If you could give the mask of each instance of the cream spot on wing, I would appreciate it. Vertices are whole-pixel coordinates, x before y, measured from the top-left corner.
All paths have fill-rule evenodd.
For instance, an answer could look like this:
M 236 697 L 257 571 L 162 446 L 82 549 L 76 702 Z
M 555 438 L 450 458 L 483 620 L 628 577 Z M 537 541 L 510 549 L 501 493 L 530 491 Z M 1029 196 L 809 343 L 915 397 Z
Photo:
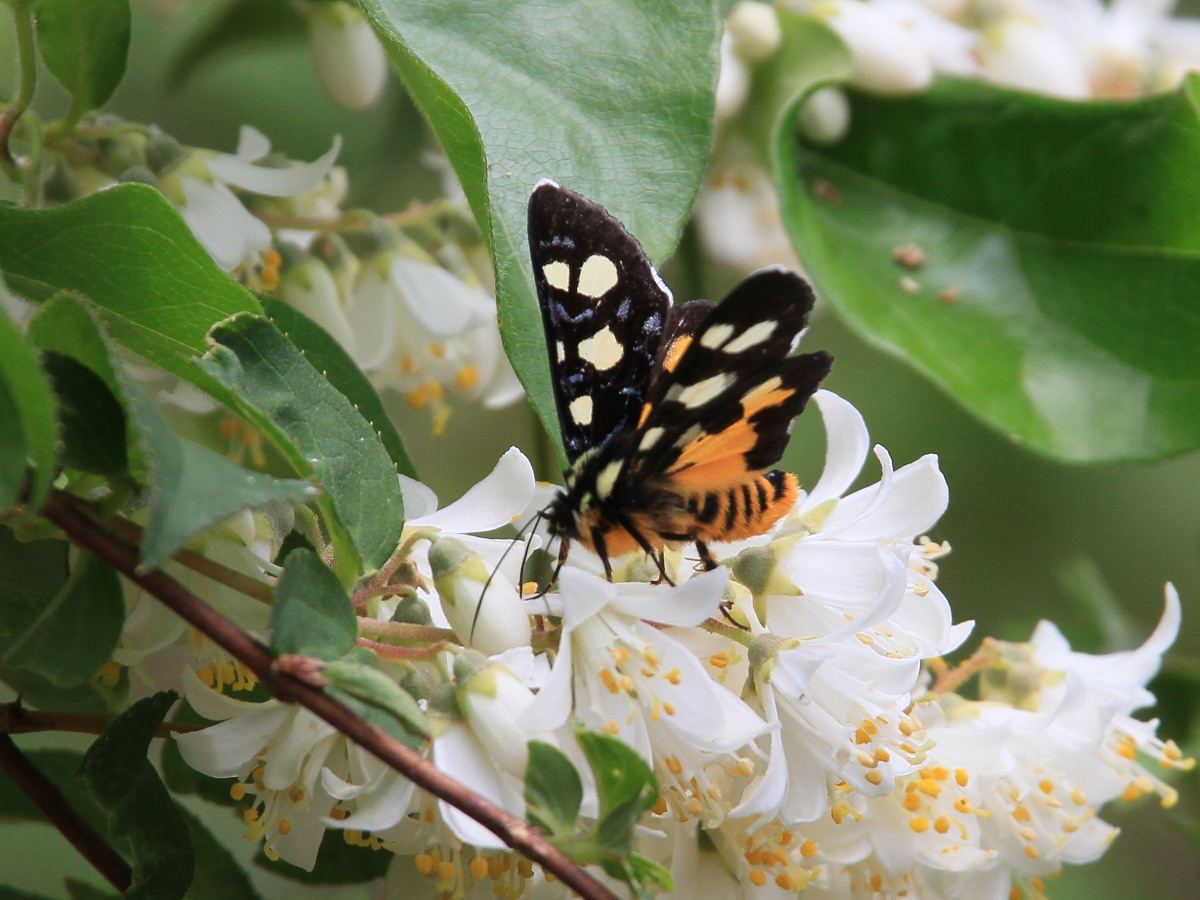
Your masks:
M 609 463 L 598 475 L 595 482 L 597 496 L 601 501 L 610 496 L 623 465 L 622 461 L 619 460 Z
M 661 437 L 664 432 L 664 428 L 660 427 L 653 427 L 645 431 L 639 443 L 639 451 L 646 451 L 655 445 Z
M 766 320 L 758 323 L 744 331 L 722 349 L 725 353 L 740 353 L 768 339 L 774 333 L 779 323 L 775 320 Z
M 558 290 L 565 291 L 569 290 L 570 270 L 568 264 L 562 261 L 554 261 L 543 266 L 543 274 L 550 286 Z
M 748 405 L 752 400 L 761 395 L 775 390 L 782 385 L 782 379 L 778 376 L 774 376 L 757 385 L 747 392 L 741 399 L 742 405 Z
M 697 408 L 716 398 L 736 380 L 736 376 L 731 373 L 721 373 L 679 389 L 677 385 L 668 395 L 668 399 L 674 399 L 689 408 Z
M 597 298 L 602 296 L 617 284 L 619 278 L 616 266 L 610 258 L 597 254 L 588 258 L 584 263 L 580 271 L 579 277 L 578 292 L 586 297 Z
M 556 341 L 556 357 L 558 362 L 561 363 L 565 361 L 565 344 L 561 341 Z
M 701 435 L 702 429 L 698 424 L 694 424 L 675 441 L 674 448 L 680 448 L 685 446 Z
M 700 340 L 700 345 L 710 349 L 716 349 L 733 335 L 735 329 L 732 324 L 725 323 L 713 326 L 705 331 Z
M 584 360 L 590 363 L 599 371 L 605 371 L 616 365 L 624 355 L 624 349 L 608 325 L 592 336 L 580 342 L 578 346 L 578 355 Z
M 575 423 L 582 426 L 586 426 L 590 424 L 592 420 L 593 408 L 593 402 L 591 397 L 586 395 L 575 398 L 569 405 L 568 409 L 572 419 Z

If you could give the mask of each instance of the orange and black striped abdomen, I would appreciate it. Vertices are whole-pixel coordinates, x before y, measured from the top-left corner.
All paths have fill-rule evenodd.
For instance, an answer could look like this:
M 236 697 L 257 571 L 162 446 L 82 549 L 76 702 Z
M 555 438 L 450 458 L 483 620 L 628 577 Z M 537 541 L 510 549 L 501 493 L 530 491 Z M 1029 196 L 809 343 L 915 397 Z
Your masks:
M 686 507 L 690 526 L 685 532 L 704 542 L 741 540 L 765 533 L 790 510 L 798 498 L 799 486 L 795 475 L 778 470 L 771 470 L 754 479 L 722 489 L 688 497 Z

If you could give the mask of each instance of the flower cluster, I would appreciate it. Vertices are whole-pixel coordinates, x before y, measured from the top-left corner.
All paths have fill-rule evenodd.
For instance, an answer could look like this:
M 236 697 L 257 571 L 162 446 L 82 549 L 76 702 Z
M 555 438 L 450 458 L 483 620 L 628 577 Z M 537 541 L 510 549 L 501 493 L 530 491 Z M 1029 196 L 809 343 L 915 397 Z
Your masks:
M 155 186 L 174 206 L 216 264 L 255 292 L 276 295 L 322 326 L 382 390 L 402 398 L 410 407 L 428 411 L 435 434 L 443 432 L 454 402 L 490 407 L 510 405 L 523 394 L 500 344 L 490 265 L 464 203 L 445 201 L 389 216 L 342 208 L 348 187 L 346 172 L 336 164 L 340 139 L 315 161 L 300 164 L 272 151 L 268 138 L 248 125 L 241 129 L 237 150 L 231 154 L 186 147 L 158 129 L 100 117 L 80 128 L 80 141 L 96 152 L 58 159 L 44 190 L 48 203 L 64 202 L 125 181 L 138 181 Z M 313 19 L 362 15 L 341 2 L 310 4 Z
M 953 624 L 948 601 L 935 584 L 938 561 L 950 548 L 927 537 L 947 504 L 947 487 L 933 455 L 894 469 L 886 450 L 873 448 L 882 473 L 877 483 L 851 491 L 871 448 L 861 415 L 841 397 L 822 390 L 815 397 L 828 431 L 825 472 L 770 534 L 714 549 L 722 565 L 698 574 L 684 547 L 667 560 L 677 584 L 649 584 L 657 570 L 636 553 L 614 562 L 615 582 L 598 576 L 599 561 L 576 546 L 549 594 L 521 586 L 523 561 L 510 540 L 476 536 L 513 521 L 545 498 L 524 455 L 510 450 L 486 479 L 444 509 L 426 486 L 403 480 L 410 520 L 393 563 L 355 594 L 361 634 L 378 656 L 380 669 L 416 698 L 432 724 L 426 754 L 439 768 L 515 815 L 525 815 L 523 783 L 531 739 L 552 745 L 575 763 L 585 781 L 582 817 L 596 816 L 597 802 L 575 729 L 602 731 L 627 744 L 652 768 L 662 793 L 638 829 L 637 851 L 670 870 L 678 897 L 892 896 L 1004 898 L 1015 885 L 1038 897 L 1046 875 L 1101 855 L 1115 833 L 1096 813 L 1110 799 L 1153 793 L 1172 803 L 1174 791 L 1147 767 L 1180 768 L 1191 763 L 1130 713 L 1154 700 L 1144 687 L 1179 629 L 1179 603 L 1171 588 L 1160 626 L 1139 649 L 1099 657 L 1073 651 L 1056 627 L 1044 622 L 1024 644 L 988 640 L 955 670 L 941 661 L 970 635 L 971 623 Z M 381 765 L 306 711 L 236 693 L 237 685 L 192 674 L 183 677 L 187 697 L 197 711 L 220 724 L 176 738 L 186 761 L 209 776 L 235 779 L 233 795 L 247 800 L 247 837 L 264 841 L 268 854 L 310 868 L 325 832 L 337 828 L 348 842 L 394 853 L 391 896 L 410 896 L 414 872 L 425 879 L 431 896 L 566 896 L 566 890 L 517 860 L 482 826 Z

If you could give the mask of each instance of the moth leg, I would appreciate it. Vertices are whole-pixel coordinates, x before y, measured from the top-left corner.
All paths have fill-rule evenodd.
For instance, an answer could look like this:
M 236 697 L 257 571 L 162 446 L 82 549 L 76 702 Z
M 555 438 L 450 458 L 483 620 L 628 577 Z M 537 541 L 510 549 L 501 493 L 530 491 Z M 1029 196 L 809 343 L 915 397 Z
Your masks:
M 600 558 L 604 567 L 607 579 L 612 583 L 613 577 L 611 563 L 608 556 L 602 530 L 598 527 L 591 528 L 591 537 L 594 550 Z
M 656 563 L 660 574 L 660 580 L 654 583 L 658 584 L 665 583 L 674 587 L 674 582 L 668 575 L 665 568 L 665 548 L 655 549 L 641 532 L 637 530 L 629 519 L 620 515 L 616 520 L 634 539 L 642 550 Z
M 718 561 L 712 553 L 706 543 L 698 538 L 693 538 L 694 542 L 700 556 L 700 561 L 704 571 L 710 571 L 718 566 Z

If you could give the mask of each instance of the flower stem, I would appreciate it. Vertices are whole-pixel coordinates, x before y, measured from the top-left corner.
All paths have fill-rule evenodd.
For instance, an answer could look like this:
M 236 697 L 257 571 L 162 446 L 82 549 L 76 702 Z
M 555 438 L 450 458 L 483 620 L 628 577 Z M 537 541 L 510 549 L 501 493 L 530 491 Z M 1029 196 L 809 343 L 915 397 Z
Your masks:
M 159 570 L 144 571 L 138 567 L 136 548 L 129 546 L 65 500 L 62 492 L 54 491 L 41 511 L 43 516 L 62 530 L 73 543 L 97 556 L 152 595 L 248 667 L 277 699 L 286 703 L 298 703 L 431 794 L 451 804 L 492 831 L 510 847 L 543 866 L 585 900 L 615 900 L 614 896 L 526 821 L 513 816 L 442 772 L 417 752 L 384 733 L 323 690 L 290 673 L 267 648 L 234 625 L 196 595 Z
M 23 182 L 28 175 L 23 176 L 18 165 L 9 148 L 9 139 L 16 124 L 32 102 L 36 83 L 36 44 L 34 18 L 34 3 L 29 0 L 17 0 L 11 3 L 18 70 L 16 91 L 11 103 L 0 115 L 0 167 L 13 182 Z

